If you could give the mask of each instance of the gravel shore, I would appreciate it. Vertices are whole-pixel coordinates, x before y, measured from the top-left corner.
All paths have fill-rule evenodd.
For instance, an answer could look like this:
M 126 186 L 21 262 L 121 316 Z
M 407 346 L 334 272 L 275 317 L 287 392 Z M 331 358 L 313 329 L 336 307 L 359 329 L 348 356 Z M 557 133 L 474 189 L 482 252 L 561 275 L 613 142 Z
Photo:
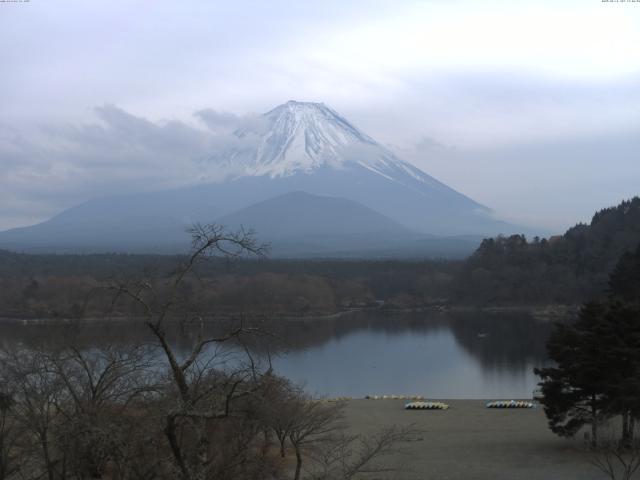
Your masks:
M 405 400 L 350 400 L 346 409 L 346 420 L 355 433 L 372 434 L 383 427 L 393 425 L 405 426 L 413 424 L 421 432 L 402 444 L 402 451 L 385 460 L 385 464 L 402 468 L 396 473 L 380 475 L 379 478 L 415 480 L 456 480 L 461 479 L 486 480 L 569 480 L 573 479 L 588 480 L 606 478 L 589 463 L 588 455 L 582 450 L 582 439 L 570 440 L 561 439 L 549 431 L 543 409 L 487 409 L 483 400 L 455 400 L 445 401 L 451 407 L 447 410 L 408 411 L 403 408 Z

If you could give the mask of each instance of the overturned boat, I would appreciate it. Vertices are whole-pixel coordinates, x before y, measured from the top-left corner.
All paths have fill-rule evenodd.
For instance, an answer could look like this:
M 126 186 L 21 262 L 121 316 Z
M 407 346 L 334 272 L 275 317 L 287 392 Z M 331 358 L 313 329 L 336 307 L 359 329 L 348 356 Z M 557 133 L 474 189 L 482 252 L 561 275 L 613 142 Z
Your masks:
M 406 403 L 404 409 L 409 410 L 445 410 L 449 408 L 448 404 L 441 402 L 430 402 L 419 401 L 415 402 Z
M 486 406 L 488 408 L 535 408 L 535 403 L 527 401 L 505 400 L 501 400 L 499 401 L 492 401 L 487 403 Z

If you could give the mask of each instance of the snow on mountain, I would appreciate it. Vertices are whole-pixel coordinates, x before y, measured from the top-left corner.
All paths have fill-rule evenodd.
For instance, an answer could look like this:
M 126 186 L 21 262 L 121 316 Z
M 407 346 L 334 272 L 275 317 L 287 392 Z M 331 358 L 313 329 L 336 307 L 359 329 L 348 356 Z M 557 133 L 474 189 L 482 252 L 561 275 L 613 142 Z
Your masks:
M 236 131 L 235 135 L 241 138 L 255 137 L 249 148 L 237 148 L 217 153 L 211 160 L 216 167 L 228 168 L 237 173 L 235 177 L 252 176 L 286 177 L 299 173 L 311 174 L 323 167 L 338 169 L 358 165 L 389 180 L 398 182 L 408 187 L 416 180 L 433 188 L 448 188 L 411 164 L 398 158 L 390 151 L 362 132 L 324 103 L 300 102 L 291 100 L 264 114 L 260 122 Z

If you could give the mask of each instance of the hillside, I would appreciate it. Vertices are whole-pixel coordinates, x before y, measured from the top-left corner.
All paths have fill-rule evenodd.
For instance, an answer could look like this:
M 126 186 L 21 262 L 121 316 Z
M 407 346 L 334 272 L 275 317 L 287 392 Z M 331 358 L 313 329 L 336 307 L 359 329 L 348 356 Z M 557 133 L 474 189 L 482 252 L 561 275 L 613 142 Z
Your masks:
M 477 303 L 530 303 L 574 303 L 601 295 L 606 289 L 608 276 L 623 253 L 636 249 L 640 241 L 640 197 L 635 197 L 616 206 L 597 211 L 589 224 L 579 224 L 569 229 L 564 235 L 547 239 L 535 239 L 530 242 L 522 235 L 485 239 L 478 249 L 465 263 L 455 285 L 455 297 L 466 302 Z

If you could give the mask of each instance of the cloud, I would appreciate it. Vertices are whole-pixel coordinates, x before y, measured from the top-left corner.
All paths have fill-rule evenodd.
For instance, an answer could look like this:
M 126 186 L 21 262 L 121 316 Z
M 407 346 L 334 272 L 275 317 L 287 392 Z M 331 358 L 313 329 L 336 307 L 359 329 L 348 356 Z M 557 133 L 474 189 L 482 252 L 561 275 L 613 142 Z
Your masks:
M 528 143 L 477 148 L 455 148 L 426 150 L 405 148 L 400 152 L 401 156 L 448 185 L 468 195 L 475 200 L 492 208 L 500 218 L 519 224 L 541 227 L 560 233 L 581 220 L 588 222 L 595 211 L 640 194 L 640 163 L 637 159 L 637 153 L 640 149 L 640 129 L 615 133 L 556 139 Z
M 219 180 L 231 172 L 216 167 L 214 154 L 222 152 L 226 149 L 248 147 L 254 143 L 254 136 L 248 134 L 242 138 L 227 132 L 222 133 L 196 127 L 179 120 L 156 122 L 130 113 L 114 105 L 104 105 L 94 108 L 94 121 L 78 124 L 46 124 L 23 132 L 7 125 L 0 125 L 0 157 L 3 167 L 0 171 L 0 229 L 29 224 L 49 217 L 63 209 L 93 197 L 128 192 L 146 191 L 178 187 L 199 182 L 204 178 L 208 181 Z M 243 120 L 234 116 L 234 124 L 241 125 Z
M 423 136 L 415 145 L 415 150 L 422 152 L 429 152 L 435 150 L 440 150 L 450 148 L 443 144 L 428 136 Z
M 224 111 L 218 111 L 210 108 L 201 110 L 195 112 L 194 115 L 209 128 L 214 131 L 218 131 L 221 129 L 225 130 L 238 128 L 241 122 L 241 118 L 238 116 L 232 113 Z

